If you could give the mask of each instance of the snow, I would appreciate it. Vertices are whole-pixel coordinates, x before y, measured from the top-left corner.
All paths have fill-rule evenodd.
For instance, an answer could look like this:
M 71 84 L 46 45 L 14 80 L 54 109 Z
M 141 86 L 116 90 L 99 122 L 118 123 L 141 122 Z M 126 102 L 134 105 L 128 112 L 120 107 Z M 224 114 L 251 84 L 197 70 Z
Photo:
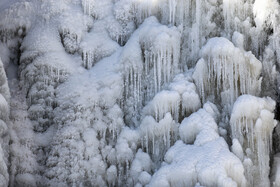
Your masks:
M 244 160 L 244 156 L 243 149 L 238 140 L 239 139 L 234 139 L 233 138 L 232 143 L 231 149 L 232 151 L 240 160 Z
M 279 186 L 279 143 L 280 137 L 278 121 L 279 116 L 279 62 L 280 56 L 279 43 L 279 2 L 274 0 L 103 0 L 1 0 L 0 5 L 0 186 L 179 186 Z
M 210 141 L 212 141 L 218 138 L 218 136 L 219 138 L 217 125 L 215 121 L 215 116 L 218 115 L 216 106 L 211 103 L 206 103 L 203 109 L 201 109 L 195 113 L 194 113 L 189 117 L 184 119 L 181 124 L 179 128 L 180 137 L 185 143 L 189 144 L 202 145 Z M 209 107 L 211 111 L 209 113 Z
M 197 91 L 196 85 L 193 82 L 192 77 L 191 79 L 188 73 L 184 75 L 182 74 L 180 74 L 176 75 L 172 82 L 169 85 L 169 89 L 173 91 L 177 91 L 181 96 L 181 104 L 182 110 L 181 112 L 182 116 L 187 116 L 192 113 L 198 110 L 201 106 L 201 102 L 198 94 Z
M 104 30 L 99 33 L 94 30 L 84 37 L 82 43 L 80 44 L 82 49 L 83 59 L 83 64 L 86 68 L 90 69 L 94 64 L 100 60 L 105 57 L 110 56 L 118 49 L 119 45 L 108 36 L 109 35 L 104 34 Z M 95 23 L 93 27 L 100 27 L 99 24 Z
M 153 175 L 150 186 L 194 186 L 198 181 L 201 185 L 218 186 L 246 186 L 246 180 L 244 174 L 244 169 L 240 160 L 229 151 L 228 146 L 223 138 L 219 137 L 217 130 L 217 125 L 215 121 L 218 115 L 216 106 L 211 103 L 206 103 L 203 108 L 193 114 L 189 117 L 184 119 L 179 128 L 180 136 L 182 140 L 178 140 L 167 152 L 164 158 L 164 162 L 159 170 Z
M 0 42 L 0 54 L 1 60 L 5 68 L 6 67 L 7 67 L 9 63 L 9 55 L 10 57 L 9 50 L 7 44 Z
M 271 14 L 273 14 L 273 11 L 276 11 L 279 5 L 276 0 L 265 1 L 257 0 L 256 0 L 253 6 L 253 10 L 255 17 L 256 26 L 261 28 L 266 21 L 270 21 L 268 20 L 271 19 Z
M 124 75 L 124 87 L 126 100 L 130 100 L 135 104 L 134 106 L 128 105 L 125 106 L 127 110 L 132 113 L 127 114 L 131 121 L 139 120 L 139 112 L 138 110 L 142 108 L 141 103 L 146 103 L 151 100 L 156 93 L 160 91 L 165 84 L 169 83 L 178 71 L 180 38 L 180 34 L 177 29 L 173 27 L 169 28 L 160 24 L 154 16 L 146 19 L 139 29 L 135 31 L 131 38 L 124 47 L 121 60 L 125 70 Z M 144 54 L 144 57 L 140 56 Z
M 246 180 L 244 176 L 244 170 L 242 164 L 239 159 L 232 154 L 228 149 L 228 146 L 222 138 L 217 139 L 209 142 L 201 146 L 189 145 L 184 144 L 182 141 L 177 141 L 174 146 L 170 148 L 170 149 L 165 156 L 165 160 L 166 164 L 159 170 L 154 174 L 149 185 L 150 186 L 194 186 L 198 181 L 201 185 L 218 186 L 246 186 Z
M 198 86 L 198 89 L 203 102 L 207 100 L 209 95 L 214 95 L 217 100 L 221 100 L 223 105 L 232 105 L 239 95 L 246 94 L 259 95 L 261 87 L 261 83 L 262 79 L 260 76 L 262 68 L 261 62 L 250 52 L 246 52 L 236 47 L 228 40 L 225 38 L 221 37 L 219 38 L 214 38 L 210 39 L 207 43 L 201 50 L 201 54 L 202 58 L 198 62 L 195 68 L 193 75 L 195 82 Z M 215 89 L 211 88 L 215 84 Z M 233 36 L 237 37 L 236 35 Z
M 139 128 L 140 128 L 140 132 L 142 136 L 142 147 L 145 147 L 148 153 L 152 153 L 154 159 L 158 160 L 157 161 L 161 160 L 162 156 L 165 151 L 169 149 L 177 135 L 176 129 L 177 129 L 176 125 L 172 118 L 170 113 L 168 113 L 158 122 L 156 122 L 154 118 L 150 116 L 146 116 L 142 121 Z
M 9 0 L 5 0 L 1 1 L 0 5 L 1 9 L 0 10 L 3 11 L 3 10 L 8 8 L 13 4 L 17 2 L 19 0 L 11 0 L 13 1 Z
M 27 30 L 30 28 L 33 21 L 32 15 L 34 14 L 34 4 L 27 1 L 21 0 L 22 1 L 14 0 L 8 2 L 5 0 L 0 2 L 0 14 L 2 18 L 0 22 L 1 28 L 1 32 L 2 30 L 3 34 L 1 38 L 4 37 L 4 41 L 5 40 L 9 38 L 13 35 L 13 32 L 17 32 L 21 29 Z M 9 24 L 12 23 L 14 24 Z
M 0 114 L 1 128 L 1 132 L 0 137 L 1 135 L 0 148 L 0 185 L 3 186 L 8 186 L 9 180 L 9 168 L 8 170 L 9 164 L 8 158 L 9 152 L 9 143 L 10 139 L 9 134 L 9 130 L 7 125 L 9 125 L 10 105 L 9 106 L 10 98 L 10 92 L 8 86 L 8 82 L 6 76 L 6 75 L 3 64 L 0 57 Z
M 148 105 L 144 109 L 144 110 L 147 116 L 147 114 L 152 114 L 155 118 L 158 121 L 162 119 L 167 112 L 170 112 L 174 117 L 177 122 L 178 122 L 179 115 L 178 117 L 179 112 L 180 96 L 177 92 L 173 91 L 168 91 L 164 90 L 160 92 L 159 92 Z
M 143 150 L 139 149 L 135 156 L 135 158 L 132 163 L 130 172 L 134 182 L 132 183 L 136 184 L 138 180 L 143 185 L 144 185 L 148 184 L 151 178 L 151 175 L 147 172 L 151 172 L 151 164 L 152 162 L 148 154 L 141 151 Z
M 248 178 L 253 177 L 254 179 L 250 185 L 259 186 L 269 186 L 269 180 L 268 178 L 269 174 L 269 157 L 272 147 L 272 132 L 277 123 L 274 119 L 274 114 L 275 102 L 270 98 L 260 98 L 248 95 L 243 95 L 238 98 L 233 107 L 230 121 L 231 127 L 231 134 L 235 141 L 239 141 L 240 145 L 235 142 L 233 143 L 233 147 L 238 148 L 234 150 L 240 158 L 242 156 L 240 148 L 239 146 L 241 145 L 246 152 L 246 157 L 250 158 L 255 166 L 253 173 L 247 172 Z M 250 108 L 247 106 L 252 106 Z
M 279 160 L 280 162 L 279 158 L 280 154 L 278 152 L 275 156 L 274 154 L 273 162 L 272 175 L 271 179 L 272 177 L 272 186 L 277 187 L 278 187 L 280 183 L 279 179 L 280 181 L 279 166 Z

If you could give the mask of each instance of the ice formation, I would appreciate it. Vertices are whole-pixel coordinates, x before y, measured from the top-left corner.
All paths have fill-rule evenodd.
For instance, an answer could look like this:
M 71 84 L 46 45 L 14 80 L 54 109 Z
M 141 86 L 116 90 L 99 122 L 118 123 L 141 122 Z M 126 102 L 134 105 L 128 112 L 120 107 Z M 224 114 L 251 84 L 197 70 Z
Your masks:
M 241 49 L 234 46 L 230 41 L 225 38 L 211 38 L 207 43 L 201 50 L 201 54 L 202 58 L 198 61 L 193 74 L 193 77 L 198 88 L 203 102 L 205 102 L 208 98 L 208 96 L 215 96 L 215 99 L 221 101 L 223 105 L 232 105 L 239 95 L 246 94 L 259 95 L 261 87 L 261 83 L 262 79 L 260 76 L 262 68 L 261 62 L 250 52 L 246 52 Z M 236 44 L 243 42 L 236 39 Z
M 150 186 L 194 186 L 198 183 L 203 186 L 207 185 L 212 186 L 246 186 L 246 180 L 244 174 L 244 169 L 240 160 L 231 153 L 228 149 L 228 147 L 223 138 L 218 138 L 216 141 L 209 142 L 202 146 L 197 146 L 184 144 L 181 140 L 177 141 L 173 148 L 172 146 L 165 156 L 165 162 L 159 171 L 154 174 L 149 185 Z M 216 160 L 213 161 L 213 154 Z M 211 156 L 209 156 L 209 152 Z
M 111 55 L 118 49 L 119 45 L 108 36 L 107 36 L 101 32 L 107 32 L 104 30 L 99 33 L 93 32 L 89 34 L 84 38 L 82 43 L 81 43 L 83 62 L 83 66 L 88 69 L 89 69 L 97 62 L 103 58 Z M 100 27 L 100 23 L 93 26 L 96 27 Z M 94 43 L 92 43 L 88 41 L 92 41 Z
M 157 162 L 161 161 L 162 157 L 165 153 L 167 151 L 177 138 L 177 127 L 169 112 L 159 122 L 156 122 L 154 118 L 150 116 L 145 117 L 142 121 L 142 122 L 140 126 L 140 132 L 142 136 L 142 141 L 141 143 L 143 148 L 145 148 L 146 152 L 151 154 L 154 161 Z
M 1 122 L 0 129 L 0 135 L 1 139 L 0 144 L 0 186 L 8 186 L 9 180 L 9 176 L 8 169 L 9 163 L 8 159 L 9 151 L 9 134 L 7 124 L 8 126 L 10 122 L 9 119 L 10 107 L 9 109 L 10 94 L 7 80 L 6 75 L 3 64 L 0 57 L 0 124 Z
M 194 113 L 189 117 L 184 119 L 181 124 L 179 128 L 180 138 L 187 144 L 194 144 L 198 146 L 202 145 L 207 142 L 214 140 L 219 137 L 218 134 L 218 130 L 217 125 L 215 121 L 219 117 L 219 113 L 218 110 L 214 104 L 210 103 L 206 103 L 203 108 L 198 111 Z
M 152 99 L 155 94 L 161 90 L 163 86 L 171 81 L 175 74 L 179 71 L 178 67 L 180 52 L 179 48 L 180 46 L 180 34 L 177 29 L 173 27 L 169 28 L 158 23 L 155 17 L 151 17 L 146 19 L 139 29 L 131 36 L 131 38 L 124 47 L 121 60 L 125 70 L 124 75 L 124 94 L 125 100 L 130 101 L 125 104 L 126 109 L 131 109 L 127 111 L 134 112 L 126 116 L 133 119 L 139 120 L 139 109 L 141 109 L 143 104 L 145 104 Z M 132 102 L 135 106 L 131 106 Z
M 53 139 L 50 154 L 47 160 L 48 169 L 45 176 L 50 179 L 48 185 L 80 185 L 85 183 L 89 185 L 97 184 L 101 186 L 107 184 L 103 176 L 106 172 L 107 164 L 101 159 L 106 155 L 108 151 L 112 151 L 112 147 L 109 143 L 116 141 L 123 126 L 122 112 L 116 102 L 116 99 L 121 97 L 121 87 L 120 83 L 121 75 L 115 72 L 119 69 L 116 67 L 117 53 L 116 55 L 103 60 L 98 63 L 88 72 L 74 76 L 63 85 L 59 87 L 59 93 L 58 98 L 64 98 L 69 101 L 66 103 L 57 103 L 61 106 L 57 108 L 54 116 L 54 120 L 58 125 L 56 134 Z M 90 78 L 92 81 L 83 81 L 83 84 L 79 84 L 80 80 L 86 80 Z M 73 167 L 77 161 L 80 164 Z M 80 142 L 74 145 L 75 140 Z M 113 76 L 115 73 L 114 79 L 108 78 Z M 107 112 L 101 110 L 105 107 Z M 94 165 L 99 165 L 98 170 Z M 61 151 L 61 145 L 65 148 Z M 99 149 L 105 151 L 101 153 Z M 65 183 L 60 183 L 63 181 L 68 181 Z M 64 113 L 63 117 L 60 116 Z
M 103 0 L 0 0 L 0 186 L 138 186 L 263 186 L 280 186 L 279 174 L 280 128 L 276 121 L 279 117 L 280 85 L 279 63 L 280 57 L 279 2 L 274 0 Z
M 228 146 L 224 139 L 220 137 L 217 131 L 217 126 L 216 121 L 218 117 L 217 109 L 215 105 L 211 103 L 206 103 L 203 108 L 184 120 L 181 124 L 179 129 L 182 140 L 178 140 L 168 151 L 165 156 L 161 168 L 153 175 L 149 186 L 194 186 L 198 183 L 203 186 L 246 186 L 246 180 L 244 174 L 244 169 L 242 163 L 234 154 L 229 151 Z
M 277 123 L 274 119 L 274 114 L 275 102 L 270 98 L 260 98 L 253 96 L 247 95 L 243 95 L 238 98 L 233 107 L 230 121 L 231 129 L 231 135 L 234 140 L 239 142 L 242 147 L 245 154 L 244 165 L 247 171 L 246 174 L 251 186 L 269 186 L 269 158 L 272 147 L 272 132 Z M 233 145 L 233 149 L 238 146 L 234 141 Z M 236 154 L 242 158 L 240 153 Z
M 10 162 L 11 166 L 10 173 L 10 185 L 13 186 L 20 186 L 18 185 L 27 186 L 36 186 L 36 180 L 38 180 L 38 165 L 36 161 L 36 157 L 33 152 L 33 148 L 37 145 L 34 141 L 35 137 L 35 134 L 32 127 L 32 123 L 28 117 L 27 107 L 25 95 L 21 91 L 19 87 L 18 81 L 13 80 L 10 84 L 10 88 L 11 87 L 15 93 L 11 93 L 12 96 L 19 95 L 19 97 L 11 98 L 11 113 L 10 115 L 11 121 L 10 125 L 13 127 L 11 133 L 11 140 L 12 142 L 10 146 L 10 150 L 13 156 L 10 157 Z
M 279 155 L 280 157 L 279 153 L 275 155 L 274 158 L 274 165 L 272 169 L 273 176 L 271 177 L 272 179 L 272 183 L 273 187 L 278 187 L 280 182 L 279 179 L 280 181 L 280 175 L 279 171 L 280 167 L 279 169 L 280 163 L 279 164 L 280 159 L 279 161 Z
M 200 98 L 196 91 L 196 86 L 191 82 L 192 80 L 188 75 L 178 74 L 170 84 L 168 90 L 163 90 L 155 95 L 153 99 L 144 107 L 142 115 L 152 115 L 156 121 L 162 120 L 166 113 L 170 112 L 177 123 L 182 120 L 183 116 L 187 116 L 199 109 L 201 106 Z

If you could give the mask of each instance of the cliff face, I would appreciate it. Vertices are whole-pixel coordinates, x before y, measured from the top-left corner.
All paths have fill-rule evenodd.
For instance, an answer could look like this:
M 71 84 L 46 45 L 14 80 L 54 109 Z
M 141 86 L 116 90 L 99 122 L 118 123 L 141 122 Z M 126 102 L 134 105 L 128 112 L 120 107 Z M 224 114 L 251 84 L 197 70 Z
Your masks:
M 182 186 L 278 186 L 280 181 L 278 165 L 280 132 L 277 119 L 279 119 L 279 76 L 280 48 L 279 5 L 278 0 L 91 0 L 1 0 L 0 6 L 0 186 Z

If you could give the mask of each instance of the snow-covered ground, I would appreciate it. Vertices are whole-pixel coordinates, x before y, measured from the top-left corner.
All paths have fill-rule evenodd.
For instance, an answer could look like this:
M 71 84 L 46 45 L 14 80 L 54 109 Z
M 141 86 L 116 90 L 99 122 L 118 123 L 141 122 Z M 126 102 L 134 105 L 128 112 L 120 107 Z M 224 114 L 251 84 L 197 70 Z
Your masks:
M 273 0 L 108 0 L 0 0 L 0 187 L 13 186 L 146 186 L 183 186 L 258 187 L 280 186 L 280 159 L 279 102 L 280 22 L 279 1 Z

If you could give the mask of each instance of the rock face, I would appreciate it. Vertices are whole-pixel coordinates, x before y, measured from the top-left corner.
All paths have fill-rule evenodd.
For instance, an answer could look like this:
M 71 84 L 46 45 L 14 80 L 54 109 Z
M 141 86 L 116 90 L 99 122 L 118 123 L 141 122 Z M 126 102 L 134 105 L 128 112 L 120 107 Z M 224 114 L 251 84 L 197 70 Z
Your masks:
M 279 2 L 274 0 L 94 0 L 0 0 L 0 186 L 184 186 L 280 186 L 279 141 L 280 137 L 278 121 L 279 117 L 279 72 L 280 52 Z

